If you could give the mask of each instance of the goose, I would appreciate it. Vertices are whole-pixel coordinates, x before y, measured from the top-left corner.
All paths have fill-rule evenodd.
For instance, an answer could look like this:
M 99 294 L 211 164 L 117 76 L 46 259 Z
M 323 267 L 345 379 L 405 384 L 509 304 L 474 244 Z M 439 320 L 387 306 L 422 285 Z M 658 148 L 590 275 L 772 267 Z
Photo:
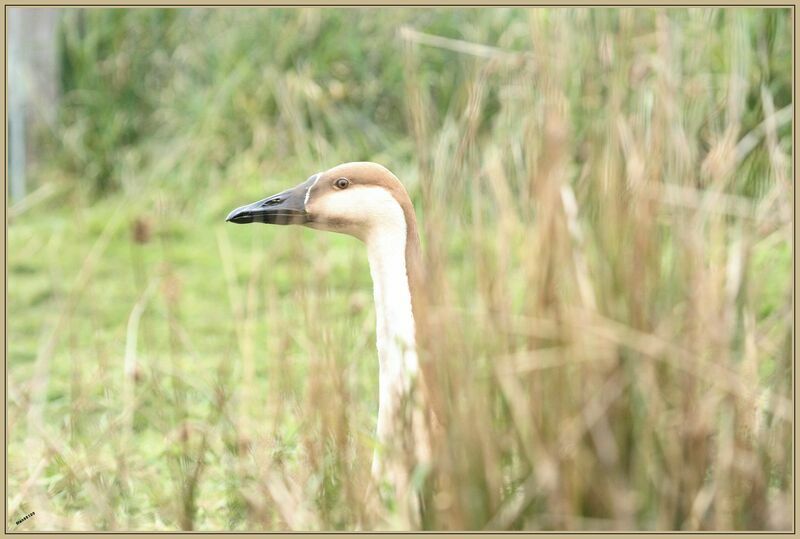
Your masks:
M 416 350 L 414 298 L 422 280 L 421 252 L 415 212 L 407 191 L 395 175 L 384 166 L 370 162 L 351 162 L 314 174 L 297 186 L 231 211 L 226 221 L 239 224 L 260 223 L 279 225 L 300 225 L 319 230 L 348 234 L 365 243 L 373 287 L 379 367 L 377 437 L 379 447 L 374 451 L 371 469 L 373 484 L 385 479 L 394 487 L 398 500 L 405 500 L 410 507 L 410 515 L 419 514 L 419 500 L 409 494 L 409 453 L 417 464 L 428 465 L 430 457 L 430 441 L 422 392 L 419 388 L 420 366 Z

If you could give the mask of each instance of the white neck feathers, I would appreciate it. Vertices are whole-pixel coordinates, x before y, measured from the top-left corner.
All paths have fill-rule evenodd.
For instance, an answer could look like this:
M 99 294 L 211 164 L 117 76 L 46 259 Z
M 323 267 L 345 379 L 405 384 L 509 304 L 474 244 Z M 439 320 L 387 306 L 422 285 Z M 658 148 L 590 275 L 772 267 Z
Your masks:
M 407 230 L 402 211 L 398 205 L 396 219 L 387 219 L 382 226 L 374 229 L 366 238 L 370 270 L 373 282 L 376 317 L 376 333 L 382 379 L 387 376 L 391 379 L 399 378 L 404 379 L 417 371 L 417 359 L 415 347 L 415 327 L 406 261 L 406 252 Z

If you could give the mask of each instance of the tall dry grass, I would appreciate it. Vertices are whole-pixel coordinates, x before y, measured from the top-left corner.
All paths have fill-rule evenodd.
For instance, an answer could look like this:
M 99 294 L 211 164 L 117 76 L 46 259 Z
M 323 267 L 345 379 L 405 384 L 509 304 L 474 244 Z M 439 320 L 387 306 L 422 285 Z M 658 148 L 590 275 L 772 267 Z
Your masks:
M 580 29 L 605 17 L 584 12 L 531 12 L 532 55 L 491 54 L 476 63 L 464 106 L 437 131 L 423 82 L 414 77 L 420 38 L 409 32 L 407 83 L 423 198 L 430 296 L 437 298 L 432 324 L 424 328 L 424 359 L 436 369 L 435 391 L 442 391 L 444 432 L 429 485 L 433 502 L 427 525 L 438 529 L 769 529 L 790 527 L 792 488 L 791 295 L 788 288 L 770 317 L 759 318 L 761 283 L 755 252 L 791 242 L 790 148 L 778 145 L 778 116 L 769 89 L 758 89 L 766 120 L 749 134 L 742 129 L 748 75 L 742 59 L 748 39 L 736 14 L 728 12 L 722 30 L 730 40 L 728 71 L 715 76 L 701 70 L 707 50 L 682 40 L 681 28 L 666 10 L 655 12 L 653 33 L 636 35 L 637 10 L 621 10 L 616 34 L 604 34 L 587 61 Z M 748 137 L 761 136 L 770 157 L 761 198 L 741 197 Z M 690 10 L 683 25 L 714 24 L 716 12 Z M 465 238 L 461 262 L 443 257 L 455 238 Z M 500 111 L 494 124 L 479 132 L 491 97 Z M 455 293 L 455 274 L 468 280 L 471 298 Z M 764 362 L 775 361 L 773 374 L 763 377 Z
M 441 530 L 787 530 L 792 525 L 792 302 L 790 272 L 792 211 L 791 103 L 786 103 L 788 12 L 729 9 L 532 9 L 483 12 L 489 23 L 477 24 L 478 15 L 456 10 L 440 35 L 425 27 L 429 17 L 398 10 L 381 58 L 391 63 L 385 99 L 367 100 L 368 119 L 358 116 L 358 99 L 381 94 L 363 72 L 363 89 L 317 83 L 324 62 L 282 74 L 306 33 L 336 42 L 324 29 L 358 15 L 310 10 L 269 19 L 287 40 L 274 63 L 241 61 L 247 39 L 226 41 L 213 51 L 235 82 L 225 85 L 190 78 L 206 59 L 202 50 L 178 45 L 197 30 L 158 29 L 176 49 L 156 58 L 167 81 L 145 104 L 154 111 L 130 132 L 93 140 L 79 134 L 103 116 L 80 108 L 67 109 L 68 154 L 59 168 L 67 179 L 91 157 L 94 145 L 119 153 L 90 170 L 102 191 L 118 183 L 124 194 L 93 209 L 74 196 L 79 231 L 92 230 L 86 251 L 65 255 L 72 231 L 19 237 L 17 264 L 34 264 L 24 253 L 46 253 L 45 280 L 55 292 L 34 360 L 9 376 L 11 514 L 36 510 L 26 525 L 41 529 L 221 529 L 254 530 L 407 529 L 412 525 L 384 487 L 382 500 L 368 495 L 377 385 L 370 284 L 362 245 L 302 229 L 228 228 L 216 221 L 253 192 L 256 176 L 271 176 L 257 191 L 278 189 L 336 162 L 364 158 L 383 161 L 407 183 L 420 219 L 426 266 L 424 323 L 418 327 L 420 355 L 439 424 L 432 467 L 408 470 L 424 507 L 421 528 Z M 238 14 L 216 17 L 201 9 L 191 14 L 221 36 L 233 20 L 243 23 L 242 35 L 261 35 Z M 133 290 L 116 290 L 121 259 Z M 377 122 L 381 105 L 403 118 Z M 197 88 L 191 99 L 174 104 L 184 87 Z M 211 188 L 202 190 L 193 182 L 202 172 Z M 182 60 L 173 79 L 166 74 L 172 60 Z M 444 32 L 464 20 L 464 34 Z M 156 183 L 165 174 L 181 188 Z M 113 106 L 113 95 L 91 107 Z M 101 64 L 113 73 L 125 62 Z M 124 305 L 122 316 L 105 304 Z
M 554 10 L 529 12 L 531 53 L 516 53 L 403 28 L 408 121 L 416 148 L 418 211 L 423 215 L 429 309 L 418 332 L 440 424 L 433 468 L 411 470 L 425 504 L 424 529 L 551 529 L 742 530 L 787 529 L 791 524 L 792 488 L 791 299 L 788 284 L 771 314 L 764 318 L 759 256 L 791 242 L 791 188 L 788 147 L 779 145 L 778 129 L 787 126 L 789 108 L 776 111 L 768 87 L 758 89 L 764 120 L 749 132 L 742 129 L 750 76 L 742 59 L 748 45 L 743 20 L 732 12 L 693 10 L 678 18 L 667 10 L 652 12 L 652 32 L 640 33 L 642 12 L 595 13 Z M 365 491 L 365 468 L 339 469 L 338 457 L 353 450 L 347 422 L 349 395 L 339 383 L 341 365 L 325 363 L 307 379 L 314 395 L 304 411 L 321 424 L 304 439 L 312 456 L 327 451 L 334 461 L 320 466 L 339 480 L 336 498 L 360 527 L 410 527 L 379 512 L 362 514 L 350 493 Z M 420 64 L 432 47 L 467 56 L 470 73 L 462 101 L 444 116 L 437 116 Z M 307 476 L 284 473 L 281 480 L 299 489 L 282 515 L 292 527 L 326 527 L 332 515 L 308 510 Z M 705 72 L 708 50 L 682 39 L 685 26 L 692 30 L 716 24 L 730 45 L 724 72 Z M 769 155 L 758 197 L 747 196 L 747 178 L 756 166 L 748 159 L 754 137 Z M 583 37 L 582 30 L 595 24 L 616 29 Z M 270 498 L 281 506 L 292 494 L 272 492 Z M 326 357 L 329 343 L 321 333 L 319 357 Z M 309 320 L 309 327 L 325 326 L 326 315 Z

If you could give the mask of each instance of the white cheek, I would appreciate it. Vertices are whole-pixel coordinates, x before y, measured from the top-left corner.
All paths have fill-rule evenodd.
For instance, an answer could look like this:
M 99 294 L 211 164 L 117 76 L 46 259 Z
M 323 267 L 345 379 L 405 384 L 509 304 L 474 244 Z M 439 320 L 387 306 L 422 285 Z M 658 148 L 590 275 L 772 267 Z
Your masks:
M 310 227 L 348 233 L 364 240 L 374 230 L 386 230 L 400 227 L 405 232 L 405 221 L 402 209 L 394 197 L 387 190 L 377 187 L 363 187 L 357 186 L 346 190 L 329 193 L 315 201 L 312 194 L 310 208 L 314 222 Z

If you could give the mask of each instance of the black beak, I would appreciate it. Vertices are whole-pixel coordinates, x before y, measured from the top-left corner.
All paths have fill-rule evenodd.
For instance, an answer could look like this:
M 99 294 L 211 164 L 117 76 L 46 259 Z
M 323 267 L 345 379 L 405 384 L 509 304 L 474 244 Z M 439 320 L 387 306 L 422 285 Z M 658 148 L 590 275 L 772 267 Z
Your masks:
M 260 223 L 285 225 L 292 224 L 303 224 L 309 221 L 305 206 L 306 194 L 317 179 L 316 174 L 303 183 L 293 188 L 248 205 L 242 206 L 234 210 L 227 216 L 226 221 L 240 224 L 244 224 L 256 222 Z

